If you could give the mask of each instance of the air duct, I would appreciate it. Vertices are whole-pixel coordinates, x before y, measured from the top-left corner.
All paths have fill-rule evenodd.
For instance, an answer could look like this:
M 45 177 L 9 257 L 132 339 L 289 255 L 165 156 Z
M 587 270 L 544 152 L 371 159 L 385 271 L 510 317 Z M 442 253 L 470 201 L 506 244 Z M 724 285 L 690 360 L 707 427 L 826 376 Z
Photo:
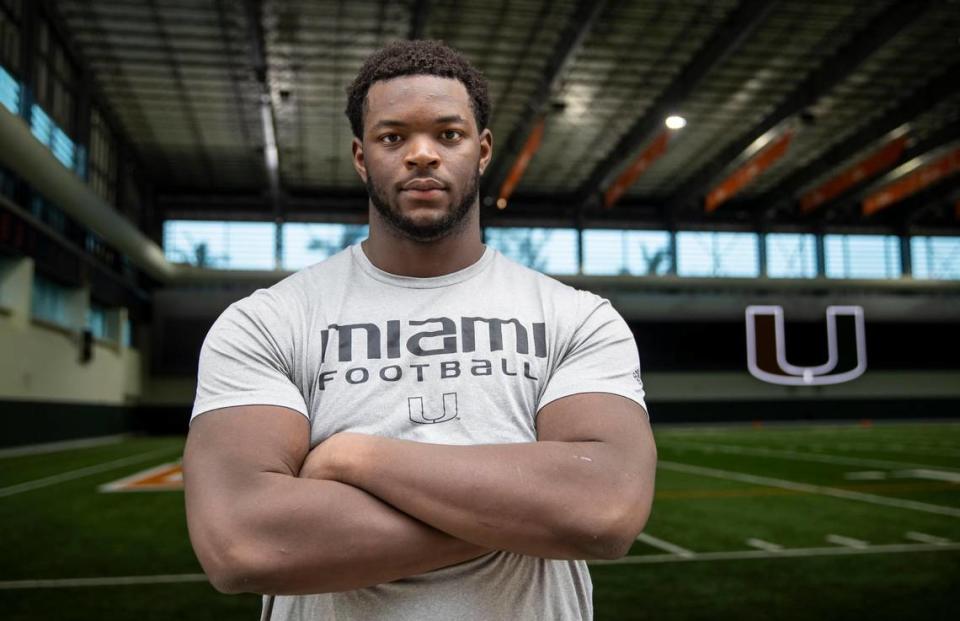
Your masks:
M 162 249 L 100 198 L 91 188 L 60 163 L 45 145 L 38 141 L 22 119 L 0 105 L 0 163 L 14 172 L 73 218 L 95 233 L 149 275 L 163 282 L 169 282 L 177 274 L 177 267 L 165 259 Z

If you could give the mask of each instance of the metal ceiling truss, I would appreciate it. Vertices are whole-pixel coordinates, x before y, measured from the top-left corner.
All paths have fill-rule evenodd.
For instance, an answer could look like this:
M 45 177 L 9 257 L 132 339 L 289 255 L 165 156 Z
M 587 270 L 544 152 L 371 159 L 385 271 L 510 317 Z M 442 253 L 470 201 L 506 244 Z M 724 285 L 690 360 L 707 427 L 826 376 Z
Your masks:
M 589 205 L 597 200 L 601 191 L 608 186 L 619 171 L 658 133 L 663 130 L 665 117 L 679 107 L 713 70 L 724 62 L 745 42 L 776 7 L 777 2 L 773 0 L 743 0 L 727 17 L 688 64 L 661 93 L 643 116 L 636 120 L 606 157 L 594 169 L 576 193 L 578 202 Z
M 828 174 L 875 143 L 933 108 L 944 99 L 960 91 L 960 62 L 956 62 L 894 108 L 815 159 L 806 167 L 798 170 L 759 197 L 750 201 L 748 206 L 763 209 L 766 218 L 795 207 L 797 194 L 822 177 Z
M 852 187 L 836 198 L 822 204 L 815 213 L 820 221 L 825 223 L 860 219 L 860 204 L 866 196 L 890 183 L 901 176 L 892 177 L 900 167 L 914 159 L 926 156 L 933 156 L 943 149 L 960 141 L 960 120 L 956 120 L 918 142 L 907 148 L 899 159 L 885 171 Z M 903 212 L 898 206 L 896 212 Z M 938 187 L 939 183 L 932 187 Z
M 482 193 L 484 197 L 491 197 L 498 192 L 514 162 L 520 154 L 539 118 L 545 114 L 552 96 L 557 90 L 569 66 L 580 50 L 588 34 L 606 5 L 606 0 L 591 1 L 581 0 L 570 19 L 564 32 L 559 39 L 547 64 L 537 87 L 524 106 L 523 111 L 504 144 L 504 148 L 499 151 L 484 178 Z
M 806 110 L 842 82 L 864 61 L 920 17 L 933 2 L 927 0 L 919 0 L 908 2 L 894 2 L 868 23 L 845 44 L 841 46 L 804 80 L 770 113 L 749 131 L 723 149 L 720 154 L 689 177 L 688 181 L 682 184 L 683 189 L 669 200 L 672 210 L 676 212 L 701 209 L 701 200 L 711 185 L 723 172 L 739 162 L 745 152 L 767 133 Z

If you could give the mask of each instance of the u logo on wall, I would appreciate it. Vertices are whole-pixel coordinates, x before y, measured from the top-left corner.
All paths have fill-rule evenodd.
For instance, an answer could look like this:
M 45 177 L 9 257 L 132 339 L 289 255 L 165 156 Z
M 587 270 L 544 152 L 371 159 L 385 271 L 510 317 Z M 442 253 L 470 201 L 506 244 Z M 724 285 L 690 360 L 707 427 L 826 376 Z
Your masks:
M 828 359 L 821 365 L 806 367 L 789 364 L 786 355 L 784 317 L 782 306 L 765 306 L 747 306 L 746 311 L 747 359 L 749 372 L 756 378 L 766 382 L 783 385 L 800 386 L 831 385 L 850 381 L 862 375 L 866 369 L 866 349 L 864 316 L 862 306 L 829 306 L 826 311 Z

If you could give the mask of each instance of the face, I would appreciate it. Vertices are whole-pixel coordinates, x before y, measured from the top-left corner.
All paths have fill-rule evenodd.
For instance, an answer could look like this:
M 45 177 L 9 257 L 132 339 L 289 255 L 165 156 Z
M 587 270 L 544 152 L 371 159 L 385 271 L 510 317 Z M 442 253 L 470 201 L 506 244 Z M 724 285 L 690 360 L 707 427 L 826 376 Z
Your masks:
M 367 187 L 371 202 L 384 222 L 399 235 L 418 242 L 435 241 L 459 230 L 467 222 L 466 217 L 478 204 L 479 177 L 492 156 L 492 136 L 489 130 L 478 131 L 466 87 L 458 80 L 433 76 L 406 76 L 373 83 L 367 94 L 362 141 L 353 139 L 354 165 Z

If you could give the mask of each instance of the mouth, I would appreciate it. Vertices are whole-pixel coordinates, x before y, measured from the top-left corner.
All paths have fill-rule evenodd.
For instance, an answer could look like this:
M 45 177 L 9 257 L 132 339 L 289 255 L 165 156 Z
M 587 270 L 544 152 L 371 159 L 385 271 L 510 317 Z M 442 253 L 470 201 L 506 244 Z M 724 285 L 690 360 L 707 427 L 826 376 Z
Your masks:
M 430 201 L 439 198 L 446 190 L 444 184 L 435 178 L 426 177 L 412 179 L 406 182 L 402 187 L 401 192 L 406 195 L 411 199 L 421 201 Z
M 438 188 L 431 188 L 429 189 L 405 189 L 401 191 L 409 197 L 416 200 L 430 200 L 441 196 L 446 191 Z

